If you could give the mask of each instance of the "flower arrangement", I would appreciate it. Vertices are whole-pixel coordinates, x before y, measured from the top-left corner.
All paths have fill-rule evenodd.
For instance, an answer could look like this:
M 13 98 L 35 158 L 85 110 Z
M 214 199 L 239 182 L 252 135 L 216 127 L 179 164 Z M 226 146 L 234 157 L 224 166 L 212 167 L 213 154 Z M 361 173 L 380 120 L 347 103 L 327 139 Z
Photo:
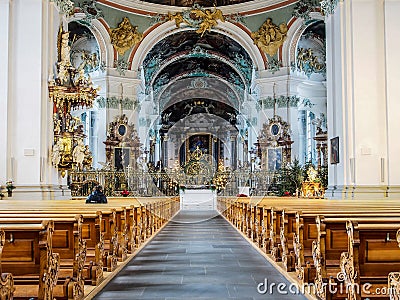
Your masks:
M 9 193 L 11 190 L 11 193 L 14 188 L 15 190 L 15 185 L 14 187 L 13 182 L 12 180 L 8 180 L 7 182 L 6 180 L 6 188 Z
M 11 198 L 12 194 L 13 189 L 17 188 L 15 187 L 12 180 L 8 180 L 7 182 L 6 180 L 6 186 L 5 186 L 7 190 L 9 198 L 10 196 Z
M 123 197 L 127 197 L 129 195 L 129 191 L 125 190 L 124 189 L 121 193 L 121 194 Z

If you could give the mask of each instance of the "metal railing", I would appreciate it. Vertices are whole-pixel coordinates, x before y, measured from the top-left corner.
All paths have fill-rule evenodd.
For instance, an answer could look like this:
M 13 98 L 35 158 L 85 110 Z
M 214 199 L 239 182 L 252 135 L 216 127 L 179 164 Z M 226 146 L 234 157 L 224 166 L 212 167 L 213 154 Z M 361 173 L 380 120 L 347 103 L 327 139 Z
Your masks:
M 69 172 L 71 193 L 73 197 L 89 195 L 96 185 L 102 185 L 107 196 L 122 196 L 121 191 L 128 191 L 131 196 L 160 196 L 162 195 L 173 196 L 179 195 L 179 187 L 190 185 L 215 185 L 215 180 L 202 175 L 190 176 L 180 172 L 168 171 L 160 170 L 162 171 L 153 172 L 138 170 L 119 171 L 103 170 L 93 170 L 89 171 L 73 171 Z M 278 178 L 276 173 L 263 171 L 236 170 L 225 174 L 224 173 L 226 185 L 218 190 L 219 194 L 229 196 L 236 195 L 244 187 L 248 188 L 250 194 L 260 196 L 273 192 L 274 185 L 278 184 Z

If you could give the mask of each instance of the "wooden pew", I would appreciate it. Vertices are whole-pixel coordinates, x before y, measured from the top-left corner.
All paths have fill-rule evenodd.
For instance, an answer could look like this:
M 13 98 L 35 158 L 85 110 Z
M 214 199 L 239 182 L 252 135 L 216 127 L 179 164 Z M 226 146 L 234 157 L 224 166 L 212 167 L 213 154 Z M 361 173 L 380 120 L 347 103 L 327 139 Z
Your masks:
M 89 280 L 93 284 L 99 284 L 103 276 L 103 268 L 108 262 L 108 267 L 112 267 L 116 259 L 123 262 L 130 250 L 131 254 L 139 245 L 136 241 L 139 235 L 141 242 L 153 235 L 160 227 L 176 213 L 179 208 L 179 201 L 164 198 L 155 200 L 145 199 L 145 207 L 136 201 L 133 206 L 114 208 L 101 206 L 101 211 L 97 210 L 100 206 L 77 205 L 62 207 L 53 207 L 51 203 L 48 208 L 40 202 L 37 207 L 26 213 L 26 205 L 7 205 L 5 210 L 0 212 L 0 219 L 6 220 L 7 226 L 13 226 L 22 218 L 24 224 L 29 220 L 39 226 L 43 218 L 54 219 L 53 249 L 60 250 L 61 258 L 59 265 L 58 282 L 69 276 L 70 282 L 62 286 L 62 293 L 58 291 L 59 285 L 55 286 L 57 298 L 73 298 L 78 299 L 82 298 L 79 291 L 83 291 L 82 283 Z M 77 211 L 83 212 L 84 222 L 74 219 L 75 223 L 70 218 Z M 89 263 L 90 269 L 84 262 L 84 258 L 93 258 L 95 262 Z M 139 233 L 137 224 L 143 224 Z M 71 273 L 67 273 L 67 269 L 72 269 Z M 86 275 L 81 270 L 87 269 Z M 17 283 L 22 282 L 18 277 Z M 18 289 L 17 295 L 22 290 Z
M 251 212 L 254 216 L 254 221 L 259 220 L 260 226 L 253 226 L 254 233 L 249 237 L 259 236 L 260 242 L 255 242 L 262 249 L 265 240 L 266 252 L 277 253 L 273 259 L 281 257 L 285 261 L 286 269 L 291 266 L 284 257 L 289 255 L 293 248 L 294 255 L 294 268 L 299 279 L 303 282 L 313 283 L 317 272 L 325 274 L 329 277 L 319 276 L 317 282 L 326 283 L 332 280 L 330 276 L 336 276 L 340 271 L 340 254 L 347 249 L 347 235 L 345 223 L 349 217 L 354 217 L 361 222 L 375 222 L 374 226 L 380 222 L 376 215 L 381 215 L 392 218 L 390 222 L 395 221 L 395 218 L 400 216 L 400 205 L 394 201 L 388 201 L 381 205 L 369 200 L 364 203 L 354 202 L 344 201 L 329 201 L 325 200 L 311 201 L 309 205 L 302 200 L 297 203 L 284 203 L 280 200 L 279 206 L 266 205 L 259 202 L 259 217 L 256 212 Z M 245 207 L 250 201 L 246 199 L 239 199 L 225 198 L 220 200 L 220 208 L 224 209 L 224 215 L 243 232 L 249 235 L 246 229 L 246 215 L 249 210 Z M 325 230 L 321 230 L 320 220 L 316 222 L 316 217 L 321 214 L 325 215 L 322 223 L 333 216 L 345 217 L 337 229 L 328 225 L 328 238 Z M 270 203 L 277 203 L 279 200 L 273 199 Z M 395 274 L 394 283 L 400 276 Z M 346 294 L 334 296 L 345 298 Z M 290 245 L 291 234 L 294 242 Z M 332 297 L 332 295 L 326 295 L 321 298 Z M 371 217 L 374 221 L 364 219 Z M 325 244 L 321 250 L 321 244 Z M 305 212 L 297 212 L 301 210 Z M 266 227 L 270 229 L 262 229 Z
M 394 238 L 400 226 L 400 220 L 391 222 L 377 223 L 362 223 L 349 219 L 346 223 L 346 228 L 348 240 L 347 244 L 348 248 L 346 252 L 341 253 L 340 260 L 340 272 L 337 277 L 346 284 L 347 299 L 360 299 L 368 297 L 370 299 L 388 297 L 390 293 L 388 289 L 388 277 L 390 273 L 400 269 L 400 251 L 397 240 Z
M 53 221 L 44 221 L 40 223 L 24 224 L 4 224 L 0 223 L 0 227 L 4 234 L 2 238 L 3 249 L 1 266 L 3 271 L 12 274 L 14 281 L 14 285 L 15 291 L 13 295 L 14 298 L 25 297 L 34 297 L 40 299 L 52 299 L 55 297 L 62 299 L 67 299 L 67 294 L 66 285 L 58 285 L 58 277 L 60 266 L 60 258 L 58 254 L 53 252 L 52 245 L 52 238 L 54 227 Z

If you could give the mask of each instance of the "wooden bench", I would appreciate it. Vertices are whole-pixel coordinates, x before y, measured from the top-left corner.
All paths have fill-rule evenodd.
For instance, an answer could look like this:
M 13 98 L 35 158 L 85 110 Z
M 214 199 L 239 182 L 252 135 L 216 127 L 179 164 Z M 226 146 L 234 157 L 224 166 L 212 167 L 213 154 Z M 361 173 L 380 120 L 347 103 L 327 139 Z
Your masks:
M 345 298 L 346 294 L 323 294 L 321 287 L 333 281 L 337 274 L 341 272 L 340 259 L 341 253 L 348 251 L 348 240 L 346 228 L 346 221 L 353 218 L 361 227 L 370 226 L 370 228 L 382 226 L 383 221 L 388 226 L 397 227 L 396 223 L 400 216 L 400 205 L 395 201 L 385 201 L 381 203 L 374 201 L 356 202 L 352 201 L 310 200 L 299 199 L 298 203 L 288 202 L 281 198 L 273 199 L 251 200 L 247 198 L 235 198 L 223 197 L 218 199 L 219 208 L 225 217 L 240 230 L 254 241 L 258 247 L 271 254 L 272 258 L 277 261 L 282 260 L 284 269 L 289 272 L 295 270 L 300 283 L 311 283 L 315 281 L 320 298 Z M 368 280 L 379 287 L 383 287 L 388 275 L 385 270 L 382 275 L 377 275 L 366 273 L 362 276 L 361 282 Z M 399 281 L 400 272 L 392 275 L 393 286 Z M 371 264 L 366 263 L 366 270 L 377 262 Z M 384 216 L 386 220 L 382 221 L 377 215 Z M 258 205 L 254 207 L 251 206 L 253 201 Z M 250 226 L 253 233 L 248 231 Z M 390 235 L 395 235 L 394 230 Z
M 363 223 L 353 220 L 346 221 L 346 228 L 348 240 L 348 249 L 340 255 L 340 272 L 337 277 L 345 283 L 347 289 L 347 297 L 350 299 L 356 299 L 367 298 L 372 299 L 376 298 L 389 297 L 388 282 L 388 275 L 392 272 L 400 270 L 400 251 L 396 237 L 396 233 L 400 227 L 400 220 L 390 222 L 386 220 L 382 223 Z
M 58 254 L 53 252 L 52 245 L 52 238 L 54 227 L 53 221 L 42 221 L 41 223 L 23 224 L 4 224 L 0 223 L 0 227 L 2 231 L 2 242 L 3 246 L 1 267 L 3 272 L 13 274 L 15 292 L 13 294 L 14 299 L 28 297 L 32 297 L 40 299 L 52 299 L 56 297 L 60 299 L 67 299 L 67 286 L 68 282 L 59 283 L 58 278 L 60 266 L 60 258 Z

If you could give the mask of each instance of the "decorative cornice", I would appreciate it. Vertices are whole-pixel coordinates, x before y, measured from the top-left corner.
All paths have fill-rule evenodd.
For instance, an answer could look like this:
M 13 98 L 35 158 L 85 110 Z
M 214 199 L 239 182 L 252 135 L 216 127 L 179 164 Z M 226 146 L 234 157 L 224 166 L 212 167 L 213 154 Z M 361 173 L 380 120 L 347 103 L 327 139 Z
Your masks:
M 269 96 L 265 98 L 259 100 L 258 103 L 263 109 L 273 109 L 275 104 L 276 103 L 279 108 L 283 107 L 287 107 L 288 104 L 290 108 L 291 107 L 297 107 L 301 99 L 297 96 L 290 96 L 292 97 L 280 95 L 282 96 L 275 98 Z
M 336 7 L 338 3 L 338 0 L 323 0 L 320 2 L 321 10 L 324 15 L 328 15 L 333 14 Z
M 114 61 L 117 70 L 119 74 L 123 76 L 128 69 L 128 63 L 122 58 Z
M 155 4 L 142 1 L 120 0 L 98 0 L 99 3 L 124 11 L 142 15 L 149 15 L 153 16 L 157 14 L 167 14 L 171 11 L 183 11 L 187 7 L 183 7 Z M 299 0 L 255 0 L 249 2 L 219 7 L 224 15 L 232 14 L 249 15 L 254 15 L 284 7 L 297 2 Z
M 273 74 L 278 71 L 279 71 L 281 66 L 282 66 L 282 62 L 274 58 L 273 58 L 269 60 L 268 65 L 268 70 Z
M 122 104 L 122 109 L 125 110 L 134 110 L 139 106 L 139 102 L 137 100 L 133 100 L 127 97 L 121 100 L 116 97 L 108 97 L 106 98 L 102 97 L 98 97 L 96 100 L 100 108 L 115 109 L 119 109 L 121 104 Z
M 296 3 L 292 16 L 294 17 L 304 19 L 302 20 L 307 21 L 311 20 L 311 18 L 310 13 L 316 10 L 314 9 L 319 6 L 319 1 L 317 0 L 300 0 L 300 1 Z
M 81 5 L 80 3 L 80 7 L 85 16 L 80 22 L 81 22 L 91 27 L 91 23 L 93 19 L 97 19 L 104 16 L 101 9 L 100 9 L 96 6 L 97 2 L 96 0 L 92 0 L 90 1 L 84 1 Z
M 68 0 L 53 0 L 53 1 L 61 13 L 63 13 L 67 15 L 72 15 L 74 10 L 74 4 L 72 1 Z

